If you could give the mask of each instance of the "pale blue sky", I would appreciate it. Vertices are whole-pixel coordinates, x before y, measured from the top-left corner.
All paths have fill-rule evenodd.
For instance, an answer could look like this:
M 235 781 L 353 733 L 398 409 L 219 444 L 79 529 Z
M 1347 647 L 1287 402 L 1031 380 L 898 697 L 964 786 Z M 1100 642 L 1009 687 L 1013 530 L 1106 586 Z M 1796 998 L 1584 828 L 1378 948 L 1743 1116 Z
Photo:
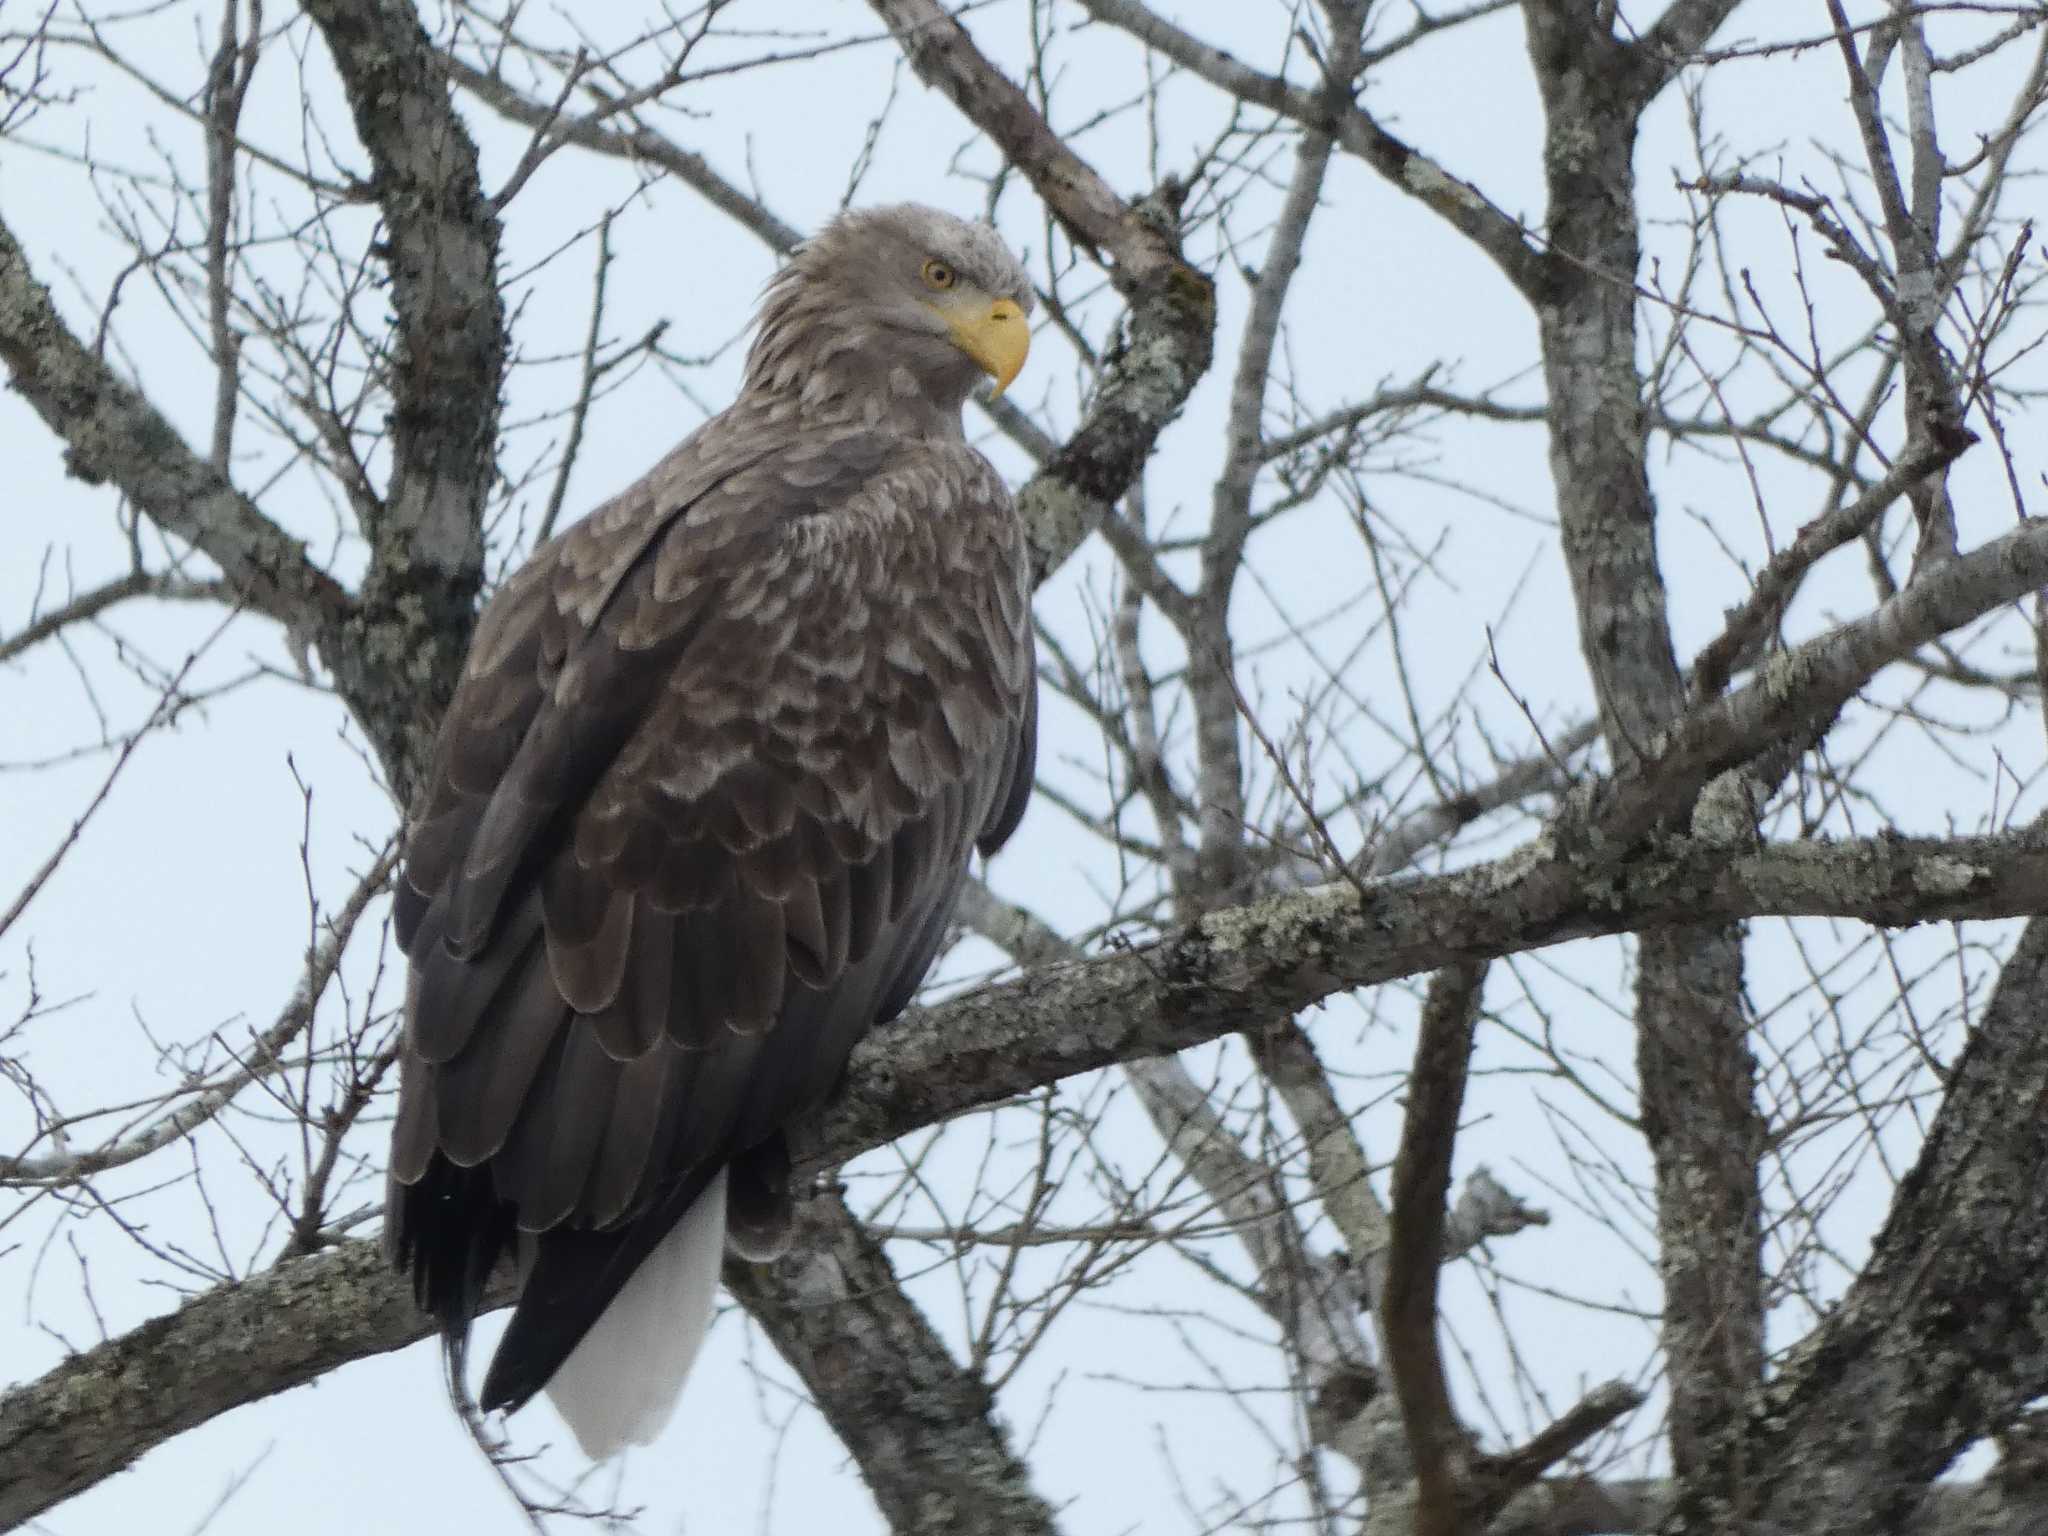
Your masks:
M 26 923 L 42 997 L 80 1000 L 29 1035 L 35 1071 L 66 1112 L 162 1089 L 151 1040 L 235 1039 L 272 1018 L 295 984 L 309 932 L 300 838 L 321 900 L 336 902 L 395 820 L 338 705 L 292 682 L 266 679 L 150 739 Z M 211 1530 L 312 1536 L 514 1529 L 513 1517 L 442 1401 L 436 1356 L 425 1346 L 353 1366 L 184 1435 L 46 1519 L 63 1536 L 191 1528 L 232 1478 L 254 1467 Z M 1550 485 L 1538 428 L 1449 425 L 1434 433 L 1428 472 L 1479 487 L 1505 508 L 1392 470 L 1371 484 L 1375 514 L 1436 558 L 1405 619 L 1404 648 L 1426 717 L 1453 698 L 1495 634 L 1506 675 L 1548 728 L 1575 721 L 1591 706 L 1549 518 Z M 1531 318 L 1483 257 L 1354 162 L 1334 171 L 1292 303 L 1284 363 L 1311 408 L 1328 409 L 1443 361 L 1453 386 L 1537 399 Z M 1242 1416 L 1285 1424 L 1279 1395 L 1154 1394 L 1130 1383 L 1197 1383 L 1202 1366 L 1166 1325 L 1105 1308 L 1072 1310 L 1002 1403 L 1076 1534 L 1189 1530 L 1162 1442 L 1199 1496 L 1272 1483 L 1274 1453 Z M 837 206 L 870 116 L 898 92 L 859 200 L 914 197 L 975 213 L 981 188 L 948 168 L 993 164 L 951 107 L 917 83 L 886 44 L 694 89 L 685 140 L 803 229 Z M 719 1325 L 667 1438 L 631 1464 L 621 1498 L 650 1510 L 643 1529 L 716 1532 L 873 1529 L 857 1476 L 815 1416 L 790 1412 L 785 1370 L 735 1316 Z M 677 353 L 726 352 L 687 382 L 705 406 L 730 398 L 742 321 L 773 262 L 762 247 L 678 185 L 636 186 L 629 168 L 564 152 L 535 176 L 507 215 L 503 269 L 519 275 L 616 206 L 609 336 L 629 339 L 664 318 Z M 1512 211 L 1540 215 L 1538 108 L 1512 14 L 1410 56 L 1369 85 L 1373 110 Z M 1528 1078 L 1481 1077 L 1458 1171 L 1483 1163 L 1556 1219 L 1502 1250 L 1520 1273 L 1654 1307 L 1654 1273 L 1571 1208 L 1576 1177 Z M 0 1355 L 6 1380 L 29 1379 L 96 1334 L 67 1237 L 90 1258 L 93 1301 L 114 1330 L 164 1309 L 169 1297 L 106 1222 L 52 1224 L 39 1212 L 0 1232 Z M 41 582 L 47 601 L 121 569 L 113 494 L 65 479 L 61 450 L 15 394 L 0 394 L 0 461 L 8 466 L 0 552 L 0 633 L 19 627 Z M 1744 586 L 1727 548 L 1756 565 L 1765 551 L 1742 467 L 1689 455 L 1655 465 L 1681 653 L 1709 638 Z M 0 147 L 0 208 L 75 326 L 88 330 L 125 253 L 77 166 L 19 143 Z M 172 666 L 205 641 L 194 681 L 292 665 L 269 624 L 155 605 L 128 608 L 73 648 L 116 735 L 148 711 L 152 694 L 115 667 L 113 634 Z M 1782 149 L 1788 176 L 1828 174 L 1812 140 L 1847 145 L 1838 76 L 1813 56 L 1719 72 L 1707 101 L 1737 150 Z M 1523 1028 L 1537 1028 L 1526 985 L 1574 1044 L 1628 1077 L 1622 946 L 1575 945 L 1497 969 L 1489 1001 Z M 55 61 L 83 102 L 38 120 L 24 139 L 129 165 L 200 165 L 198 138 L 111 71 L 68 51 Z M 1993 752 L 2039 762 L 2037 719 L 1976 740 L 1958 767 L 1909 735 L 1890 744 L 1878 778 L 1901 825 L 1976 827 L 1993 804 Z M 565 511 L 573 517 L 636 476 L 702 413 L 661 371 L 643 368 L 595 410 Z M 1064 815 L 1041 801 L 992 880 L 1067 931 L 1095 922 L 1115 867 Z M 1557 1410 L 1582 1386 L 1643 1360 L 1647 1325 L 1518 1296 L 1518 1350 Z M 1318 1041 L 1348 1075 L 1374 1156 L 1392 1156 L 1407 1004 L 1394 995 L 1317 1013 Z M 38 760 L 101 735 L 72 657 L 48 647 L 0 676 L 0 761 Z M 1372 580 L 1334 502 L 1308 510 L 1253 546 L 1255 567 L 1289 611 L 1319 613 Z M 189 438 L 204 440 L 212 384 L 195 343 L 138 277 L 115 313 L 123 360 Z M 235 1148 L 218 1128 L 197 1141 L 213 1215 L 189 1183 L 147 1203 L 152 1239 L 210 1250 L 214 1219 L 239 1260 L 253 1248 L 268 1213 Z M 105 774 L 107 755 L 5 776 L 0 892 L 40 862 Z M 1198 524 L 1214 476 L 1231 359 L 1226 351 L 1158 455 L 1146 482 L 1153 518 Z M 520 356 L 571 358 L 583 341 L 592 245 L 510 283 Z M 1060 44 L 1062 126 L 1135 91 L 1139 52 L 1098 27 Z M 1113 1292 L 1118 1307 L 1200 1307 L 1264 1336 L 1251 1310 L 1173 1259 L 1155 1254 Z M 215 24 L 180 11 L 115 32 L 167 83 L 196 92 Z M 1666 221 L 1682 209 L 1672 175 L 1695 173 L 1674 91 L 1652 111 L 1637 166 L 1646 215 Z M 1093 545 L 1039 596 L 1038 613 L 1083 656 L 1100 621 L 1109 562 Z M 248 135 L 290 157 L 300 151 L 299 82 L 283 46 L 266 61 L 245 119 Z M 1452 1320 L 1514 1425 L 1520 1400 L 1469 1272 L 1451 1275 Z M 1177 81 L 1162 94 L 1160 163 L 1176 170 L 1221 121 L 1212 91 Z M 1272 65 L 1281 8 L 1182 4 L 1183 23 Z M 1466 767 L 1484 773 L 1483 730 L 1508 751 L 1531 745 L 1515 704 L 1482 677 L 1457 737 Z M 1048 336 L 1013 395 L 1060 431 L 1075 419 L 1072 358 Z M 1075 713 L 1052 708 L 1042 759 L 1050 777 L 1085 798 L 1102 749 Z M 1130 114 L 1086 134 L 1077 146 L 1123 192 L 1147 181 L 1143 119 Z M 1978 454 L 1957 475 L 1966 545 L 1997 535 L 2014 515 L 1990 456 Z M 1287 694 L 1316 680 L 1299 647 L 1247 662 L 1243 681 L 1284 729 Z M 508 387 L 508 426 L 565 403 L 575 375 L 567 362 L 515 368 Z M 1201 1357 L 1241 1382 L 1282 1383 L 1278 1353 L 1215 1328 L 1200 1332 Z M 1782 299 L 1786 241 L 1775 210 L 1734 218 L 1765 293 Z M 322 548 L 336 521 L 302 476 L 264 493 L 264 508 Z M 1802 976 L 1781 928 L 1760 927 L 1751 985 L 1763 1007 Z M 1844 560 L 1802 602 L 1804 628 L 1868 605 L 1860 570 Z M 1758 464 L 1780 541 L 1813 511 L 1813 486 L 1769 460 Z M 522 153 L 527 134 L 464 102 L 495 186 Z M 1243 259 L 1256 263 L 1277 193 L 1252 182 L 1231 212 Z M 962 1331 L 959 1289 L 943 1264 L 911 1283 L 951 1338 Z M 1365 648 L 1348 680 L 1394 722 L 1384 636 Z M 956 1130 L 933 1178 L 964 1188 L 988 1129 L 979 1119 Z M 26 999 L 28 951 L 19 933 L 0 946 L 0 1020 Z M 1011 3 L 975 20 L 976 34 L 1015 67 L 1024 7 Z M 1152 1158 L 1151 1136 L 1126 1104 L 1111 1119 L 1112 1146 L 1138 1170 Z M 1014 190 L 999 210 L 1013 243 L 1043 258 L 1034 203 Z M 1827 323 L 1846 334 L 1862 311 L 1837 272 L 1816 271 Z M 516 469 L 551 451 L 560 424 L 513 432 L 504 462 Z M 1362 770 L 1391 760 L 1386 736 L 1355 721 L 1344 747 Z M 178 1150 L 103 1182 L 134 1190 L 192 1166 Z M 1228 347 L 1243 316 L 1244 282 L 1223 273 L 1219 338 Z M 246 429 L 239 484 L 260 487 L 275 447 Z M 290 1153 L 290 1135 L 241 1121 L 233 1129 L 260 1159 Z M 1237 619 L 1244 636 L 1274 633 L 1270 601 L 1248 586 Z M 1684 254 L 1683 229 L 1651 227 L 1645 241 L 1670 274 Z M 338 136 L 347 120 L 316 56 L 318 116 Z M 834 30 L 871 32 L 865 8 L 837 3 L 815 11 Z M 1533 1058 L 1493 1030 L 1481 1067 L 1524 1066 Z M 1317 633 L 1323 655 L 1343 655 L 1360 636 L 1355 617 Z M 0 1096 L 0 1149 L 27 1125 L 18 1102 Z M 347 974 L 367 988 L 379 957 L 364 935 Z M 523 1445 L 552 1435 L 539 1408 L 515 1421 Z M 1852 1253 L 1878 1206 L 1844 1207 Z M 1603 1145 L 1640 1168 L 1633 1141 L 1604 1126 Z M 1941 933 L 1905 941 L 1905 955 L 1939 953 Z M 1981 124 L 1955 100 L 1958 146 Z M 997 462 L 1021 477 L 1022 458 L 998 441 Z M 545 489 L 515 508 L 530 527 Z

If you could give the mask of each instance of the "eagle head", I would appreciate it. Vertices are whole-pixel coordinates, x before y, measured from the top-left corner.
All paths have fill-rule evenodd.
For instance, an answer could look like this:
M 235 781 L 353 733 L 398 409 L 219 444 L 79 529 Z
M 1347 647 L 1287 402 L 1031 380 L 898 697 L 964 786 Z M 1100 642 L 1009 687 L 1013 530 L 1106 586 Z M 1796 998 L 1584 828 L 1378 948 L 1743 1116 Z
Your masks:
M 801 246 L 769 285 L 747 371 L 749 389 L 800 390 L 815 400 L 872 395 L 879 374 L 886 393 L 912 392 L 944 411 L 957 412 L 982 374 L 992 377 L 997 395 L 1017 376 L 1028 351 L 1033 294 L 1027 274 L 993 229 L 928 207 L 902 204 L 846 212 Z

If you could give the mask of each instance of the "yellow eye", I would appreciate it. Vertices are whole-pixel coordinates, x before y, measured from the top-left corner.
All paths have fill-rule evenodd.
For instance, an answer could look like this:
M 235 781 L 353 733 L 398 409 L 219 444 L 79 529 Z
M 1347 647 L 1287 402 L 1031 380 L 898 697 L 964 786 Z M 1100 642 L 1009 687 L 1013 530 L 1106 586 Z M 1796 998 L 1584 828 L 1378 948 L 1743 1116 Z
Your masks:
M 956 280 L 956 274 L 948 264 L 938 260 L 931 260 L 926 262 L 922 270 L 922 276 L 927 285 L 936 290 L 945 290 L 953 286 Z

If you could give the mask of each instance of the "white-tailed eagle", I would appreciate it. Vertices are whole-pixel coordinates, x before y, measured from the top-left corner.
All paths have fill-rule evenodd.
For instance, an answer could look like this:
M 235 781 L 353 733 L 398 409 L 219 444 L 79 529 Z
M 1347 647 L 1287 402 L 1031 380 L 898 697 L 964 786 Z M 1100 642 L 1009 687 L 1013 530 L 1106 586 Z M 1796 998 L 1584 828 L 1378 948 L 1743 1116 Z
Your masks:
M 501 1257 L 519 1261 L 520 1297 L 478 1396 L 485 1409 L 514 1408 L 545 1387 L 591 1455 L 649 1439 L 665 1420 L 708 1323 L 724 1246 L 758 1258 L 786 1242 L 792 1201 L 785 1126 L 829 1095 L 858 1039 L 905 1007 L 940 948 L 973 848 L 992 852 L 1018 824 L 1033 780 L 1035 689 L 1025 532 L 996 470 L 964 440 L 960 411 L 982 373 L 1006 386 L 1025 360 L 1031 293 L 1025 273 L 990 229 L 911 205 L 845 214 L 804 245 L 770 284 L 739 396 L 632 486 L 538 550 L 485 607 L 409 827 L 395 916 L 410 974 L 386 1228 L 389 1249 L 441 1326 L 458 1386 L 467 1332 Z

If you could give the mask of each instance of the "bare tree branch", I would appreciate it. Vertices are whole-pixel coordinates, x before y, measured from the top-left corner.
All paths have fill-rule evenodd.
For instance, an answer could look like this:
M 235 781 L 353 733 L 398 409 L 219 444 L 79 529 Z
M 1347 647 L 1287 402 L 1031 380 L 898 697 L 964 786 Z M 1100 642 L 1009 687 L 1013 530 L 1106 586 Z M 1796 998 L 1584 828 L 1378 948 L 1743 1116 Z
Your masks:
M 1364 906 L 1348 884 L 1215 913 L 1149 945 L 1097 959 L 1037 969 L 1015 981 L 909 1015 L 856 1048 L 842 1095 L 792 1141 L 802 1170 L 826 1168 L 968 1109 L 1086 1071 L 1194 1045 L 1240 1028 L 1245 1017 L 1289 1013 L 1321 998 L 1429 969 L 1446 951 L 1480 959 L 1574 938 L 1705 919 L 1807 914 L 1885 923 L 2008 917 L 2048 905 L 2048 838 L 2016 833 L 1998 839 L 1903 839 L 1767 846 L 1731 857 L 1725 846 L 1679 841 L 1614 865 L 1545 853 L 1378 889 Z M 405 1346 L 430 1330 L 370 1242 L 351 1240 L 233 1288 L 202 1294 L 170 1317 L 81 1355 L 0 1399 L 0 1520 L 21 1521 L 125 1465 L 148 1447 L 233 1407 L 304 1382 L 346 1360 Z M 82 1416 L 76 1405 L 90 1398 L 102 1407 Z
M 789 1253 L 767 1265 L 728 1261 L 725 1282 L 807 1384 L 829 1423 L 856 1459 L 892 1531 L 901 1536 L 1051 1536 L 1059 1528 L 996 1419 L 993 1396 L 977 1374 L 956 1364 L 925 1318 L 903 1293 L 883 1248 L 834 1192 L 827 1191 L 800 1206 Z
M 663 170 L 689 186 L 714 207 L 744 226 L 777 253 L 788 254 L 799 242 L 802 236 L 757 200 L 717 173 L 702 156 L 686 150 L 664 135 L 642 127 L 622 129 L 607 126 L 605 119 L 615 115 L 609 107 L 582 117 L 565 117 L 528 98 L 501 78 L 451 55 L 442 55 L 442 65 L 456 82 L 510 120 L 537 128 L 552 124 L 551 130 L 562 142 Z
M 1740 1447 L 1751 1476 L 1732 1505 L 1703 1488 L 1685 1488 L 1659 1529 L 1666 1536 L 1732 1530 L 1899 1529 L 1915 1517 L 1931 1480 L 1968 1443 L 2048 1390 L 2048 1308 L 2037 1280 L 2048 1263 L 2048 1117 L 2048 1037 L 2039 1026 L 2048 1005 L 2048 922 L 2030 921 L 1966 1047 L 1918 1161 L 1900 1187 L 1869 1264 L 1833 1313 L 1757 1395 Z
M 1653 750 L 1648 744 L 1685 706 L 1655 542 L 1656 510 L 1648 480 L 1646 391 L 1638 371 L 1635 278 L 1641 255 L 1631 156 L 1647 94 L 1622 87 L 1614 38 L 1574 8 L 1547 1 L 1527 7 L 1531 55 L 1546 110 L 1545 164 L 1551 249 L 1570 263 L 1538 310 L 1551 419 L 1550 445 L 1564 553 L 1573 584 L 1579 633 L 1609 749 L 1620 765 Z M 1740 1473 L 1714 1457 L 1726 1438 L 1728 1407 L 1762 1372 L 1761 1218 L 1757 1176 L 1764 1129 L 1755 1105 L 1755 1067 L 1747 1041 L 1742 934 L 1732 927 L 1704 925 L 1645 936 L 1640 946 L 1636 992 L 1641 1122 L 1655 1165 L 1665 1354 L 1671 1359 L 1673 1457 L 1680 1481 L 1733 1482 Z M 1712 20 L 1712 8 L 1690 7 L 1693 21 Z M 1690 803 L 1673 797 L 1669 812 L 1689 815 Z
M 498 223 L 480 184 L 475 146 L 452 105 L 443 71 L 410 0 L 309 0 L 307 8 L 332 53 L 373 171 L 372 188 L 390 231 L 384 254 L 398 329 L 391 365 L 393 471 L 381 514 L 364 530 L 371 547 L 358 660 L 385 677 L 416 677 L 408 698 L 364 720 L 403 799 L 431 750 L 432 730 L 458 675 L 482 578 L 484 504 L 494 481 L 499 397 L 505 361 L 504 313 L 497 283 Z
M 1137 0 L 1081 0 L 1085 8 L 1099 20 L 1120 27 L 1186 69 L 1242 101 L 1257 104 L 1307 126 L 1331 132 L 1346 150 L 1366 161 L 1396 188 L 1422 202 L 1489 256 L 1517 288 L 1532 294 L 1548 282 L 1548 263 L 1519 222 L 1492 204 L 1476 187 L 1393 135 L 1361 107 L 1333 112 L 1322 96 L 1252 69 L 1230 55 L 1186 33 Z
M 222 582 L 193 580 L 171 573 L 137 571 L 78 594 L 59 606 L 38 615 L 14 633 L 0 638 L 0 663 L 12 660 L 72 625 L 89 622 L 119 604 L 140 597 L 177 601 L 206 601 L 233 607 L 236 595 Z
M 248 1084 L 279 1070 L 284 1050 L 306 1031 L 364 912 L 385 890 L 398 858 L 395 844 L 381 853 L 335 916 L 319 948 L 307 956 L 305 977 L 275 1021 L 238 1050 L 235 1067 L 205 1082 L 191 1085 L 190 1095 L 174 1109 L 93 1148 L 38 1156 L 23 1154 L 0 1159 L 0 1185 L 64 1186 L 81 1182 L 98 1173 L 133 1162 L 189 1134 L 224 1110 Z M 71 1129 L 60 1122 L 42 1128 L 37 1140 L 66 1136 Z
M 1454 1536 L 1465 1526 L 1464 1489 L 1470 1447 L 1452 1404 L 1437 1339 L 1437 1296 L 1451 1164 L 1487 967 L 1470 963 L 1441 970 L 1433 980 L 1421 1017 L 1400 1146 L 1394 1165 L 1390 1232 L 1385 1281 L 1379 1303 L 1391 1377 L 1399 1399 L 1418 1484 L 1413 1536 Z
M 47 289 L 37 281 L 13 232 L 0 222 L 0 354 L 13 384 L 67 448 L 67 470 L 88 484 L 112 484 L 157 525 L 214 561 L 241 604 L 315 638 L 337 636 L 351 615 L 351 601 L 338 583 L 311 564 L 303 543 L 288 536 L 230 484 L 222 470 L 195 453 L 138 391 L 76 338 L 58 313 Z
M 1647 105 L 1685 65 L 1692 62 L 1715 32 L 1740 8 L 1744 0 L 1675 0 L 1630 49 L 1634 91 L 1640 104 Z

